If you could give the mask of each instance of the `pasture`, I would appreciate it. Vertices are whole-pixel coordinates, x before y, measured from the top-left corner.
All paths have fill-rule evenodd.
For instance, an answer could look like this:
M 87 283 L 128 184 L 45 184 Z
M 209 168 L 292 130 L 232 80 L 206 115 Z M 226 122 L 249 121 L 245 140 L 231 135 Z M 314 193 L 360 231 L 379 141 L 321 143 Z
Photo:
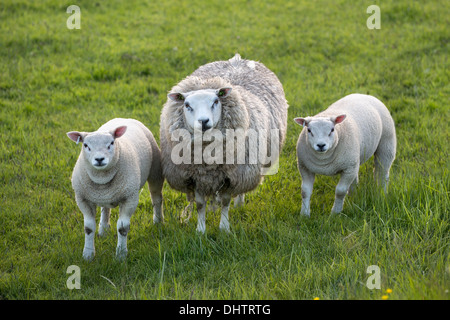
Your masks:
M 0 299 L 314 299 L 448 299 L 450 286 L 449 227 L 449 93 L 449 1 L 252 1 L 86 1 L 24 1 L 4 0 L 0 8 Z M 206 62 L 230 59 L 237 51 L 245 58 L 261 61 L 277 75 L 283 85 L 289 105 L 287 137 L 277 174 L 267 177 L 257 189 L 247 195 L 245 207 L 230 210 L 231 234 L 219 232 L 220 212 L 207 212 L 205 236 L 196 232 L 196 212 L 188 224 L 180 224 L 179 217 L 187 202 L 185 196 L 165 184 L 163 192 L 166 224 L 153 226 L 151 201 L 147 186 L 142 190 L 138 208 L 131 220 L 131 228 L 128 238 L 128 256 L 125 262 L 115 261 L 117 208 L 112 210 L 111 231 L 105 238 L 96 238 L 96 257 L 91 263 L 81 259 L 84 240 L 83 217 L 76 204 L 69 177 L 81 148 L 67 138 L 66 131 L 93 131 L 113 117 L 135 118 L 143 122 L 159 140 L 160 111 L 172 86 Z M 391 112 L 397 127 L 397 156 L 392 168 L 389 192 L 386 196 L 373 186 L 373 159 L 361 167 L 357 192 L 346 199 L 342 215 L 330 216 L 337 177 L 317 176 L 311 201 L 311 218 L 301 217 L 300 175 L 297 169 L 295 147 L 301 129 L 292 118 L 316 114 L 341 97 L 353 92 L 368 93 L 382 100 Z M 81 29 L 67 29 L 66 22 L 70 15 L 66 10 L 73 3 L 81 8 Z M 380 7 L 381 29 L 367 29 L 366 20 L 371 16 L 365 10 L 374 3 Z M 67 267 L 79 266 L 81 289 L 69 289 Z M 368 266 L 379 266 L 380 289 L 368 289 Z

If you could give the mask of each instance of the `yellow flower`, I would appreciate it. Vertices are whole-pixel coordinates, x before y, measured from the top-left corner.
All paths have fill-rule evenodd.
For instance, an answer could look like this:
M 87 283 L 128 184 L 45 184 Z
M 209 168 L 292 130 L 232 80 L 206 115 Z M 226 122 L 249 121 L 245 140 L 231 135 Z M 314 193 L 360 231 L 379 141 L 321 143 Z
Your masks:
M 318 297 L 314 297 L 313 301 L 314 300 L 320 300 L 320 298 Z
M 392 293 L 392 289 L 389 289 L 389 287 L 386 291 L 386 293 L 390 293 L 388 294 Z
M 382 300 L 386 300 L 390 297 L 388 295 L 384 295 L 380 298 L 382 298 Z

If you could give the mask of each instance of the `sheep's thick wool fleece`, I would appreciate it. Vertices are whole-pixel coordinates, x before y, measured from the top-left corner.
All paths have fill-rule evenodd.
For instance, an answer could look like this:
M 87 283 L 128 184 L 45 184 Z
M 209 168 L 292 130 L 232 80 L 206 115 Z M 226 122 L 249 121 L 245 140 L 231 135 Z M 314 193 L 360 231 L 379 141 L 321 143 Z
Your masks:
M 262 64 L 258 62 L 242 59 L 237 55 L 230 60 L 213 62 L 202 66 L 171 89 L 171 92 L 179 92 L 183 93 L 203 89 L 219 89 L 225 87 L 231 87 L 233 91 L 225 98 L 221 98 L 222 106 L 222 112 L 221 119 L 215 129 L 220 129 L 224 137 L 224 155 L 225 157 L 226 129 L 242 129 L 245 133 L 250 129 L 260 132 L 265 132 L 270 139 L 270 129 L 278 129 L 279 139 L 279 152 L 280 152 L 286 136 L 288 106 L 282 86 L 276 75 Z M 187 129 L 184 118 L 183 105 L 168 99 L 162 111 L 160 131 L 163 163 L 163 172 L 172 188 L 186 193 L 196 191 L 204 196 L 214 195 L 218 192 L 226 192 L 236 195 L 250 191 L 257 187 L 261 180 L 261 163 L 249 164 L 246 158 L 246 164 L 224 164 L 204 164 L 173 164 L 171 157 L 171 150 L 179 141 L 171 141 L 171 134 L 178 129 Z M 246 157 L 248 157 L 248 140 L 246 146 Z M 270 151 L 270 140 L 266 149 Z
M 100 127 L 97 131 L 104 132 L 110 132 L 119 126 L 126 125 L 127 129 L 124 135 L 115 141 L 115 155 L 113 164 L 110 169 L 101 171 L 93 168 L 87 161 L 83 155 L 84 149 L 83 147 L 74 169 L 72 177 L 72 184 L 77 196 L 83 199 L 86 199 L 98 205 L 106 207 L 114 207 L 118 205 L 123 201 L 137 193 L 145 183 L 149 177 L 151 166 L 159 161 L 159 151 L 155 140 L 152 134 L 143 124 L 136 120 L 130 119 L 113 119 Z

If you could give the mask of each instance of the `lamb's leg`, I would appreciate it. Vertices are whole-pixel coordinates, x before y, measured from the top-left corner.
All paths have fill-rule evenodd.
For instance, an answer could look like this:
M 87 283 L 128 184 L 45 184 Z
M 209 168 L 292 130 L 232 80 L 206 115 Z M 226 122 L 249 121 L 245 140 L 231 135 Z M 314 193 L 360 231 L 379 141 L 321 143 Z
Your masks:
M 94 236 L 95 236 L 96 224 L 95 218 L 96 212 L 96 205 L 83 199 L 77 198 L 76 199 L 77 204 L 83 214 L 84 220 L 85 242 L 83 252 L 83 258 L 88 261 L 93 259 L 95 255 Z
M 198 216 L 197 231 L 203 233 L 205 233 L 206 229 L 206 216 L 205 218 L 206 212 L 206 201 L 205 197 L 196 192 L 195 193 L 195 199 L 197 207 Z
M 152 147 L 152 160 L 151 169 L 147 181 L 151 196 L 153 208 L 153 223 L 164 222 L 163 204 L 163 200 L 162 191 L 164 183 L 164 177 L 162 173 L 161 158 L 159 150 L 155 140 L 151 136 L 150 143 Z
M 374 173 L 374 177 L 377 182 L 383 189 L 386 194 L 389 180 L 389 174 L 390 168 L 395 158 L 395 141 L 387 144 L 382 141 L 380 145 L 375 153 L 374 158 L 374 166 L 375 164 Z
M 302 179 L 301 192 L 302 199 L 301 214 L 310 217 L 310 199 L 312 194 L 314 181 L 315 179 L 315 174 L 303 168 L 300 171 Z
M 228 213 L 231 200 L 231 195 L 229 194 L 220 194 L 220 199 L 222 207 L 221 212 L 221 218 L 219 226 L 220 230 L 222 230 L 228 232 L 230 231 L 230 227 L 229 222 Z
M 125 258 L 127 254 L 127 235 L 130 229 L 130 220 L 132 215 L 135 211 L 137 207 L 139 199 L 138 193 L 135 194 L 137 195 L 128 199 L 124 203 L 120 205 L 119 212 L 119 217 L 117 223 L 118 240 L 117 244 L 116 253 L 116 258 L 120 260 Z
M 234 199 L 234 206 L 236 207 L 240 207 L 244 205 L 245 203 L 245 194 L 241 194 L 237 196 Z
M 359 181 L 358 176 L 357 176 L 351 184 L 348 191 L 348 194 L 351 195 L 355 192 Z
M 344 200 L 350 186 L 357 178 L 359 166 L 358 167 L 355 173 L 355 170 L 349 171 L 344 171 L 341 175 L 340 179 L 335 191 L 335 199 L 334 204 L 331 211 L 333 213 L 340 213 L 343 209 Z
M 164 216 L 162 204 L 163 202 L 162 190 L 163 186 L 163 181 L 151 181 L 149 178 L 148 183 L 149 189 L 150 191 L 153 208 L 153 223 L 157 223 L 164 222 Z
M 102 207 L 101 210 L 101 216 L 99 226 L 98 236 L 103 236 L 109 231 L 110 227 L 110 215 L 111 209 L 109 208 Z

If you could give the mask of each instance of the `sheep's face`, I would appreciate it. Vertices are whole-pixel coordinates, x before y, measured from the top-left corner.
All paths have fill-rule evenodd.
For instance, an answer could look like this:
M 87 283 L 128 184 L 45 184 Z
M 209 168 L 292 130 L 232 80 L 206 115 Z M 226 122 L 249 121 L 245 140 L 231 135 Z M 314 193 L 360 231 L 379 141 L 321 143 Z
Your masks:
M 186 93 L 172 93 L 168 95 L 169 98 L 177 102 L 183 103 L 183 110 L 185 119 L 189 130 L 191 131 L 198 130 L 203 132 L 212 128 L 215 128 L 221 119 L 222 109 L 222 99 L 226 97 L 231 92 L 231 88 L 222 88 L 217 90 L 213 89 L 207 89 L 194 91 Z
M 337 138 L 337 133 L 335 132 L 335 128 L 336 124 L 341 123 L 345 119 L 346 115 L 341 115 L 336 117 L 317 117 L 295 118 L 294 120 L 300 125 L 305 126 L 305 130 L 307 130 L 307 140 L 310 145 L 316 152 L 325 153 L 334 145 Z
M 126 126 L 121 126 L 110 132 L 95 132 L 91 133 L 81 132 L 70 132 L 66 134 L 75 142 L 83 142 L 83 151 L 82 153 L 86 161 L 94 168 L 98 170 L 104 170 L 110 167 L 115 155 L 115 139 L 118 138 L 124 134 L 126 130 Z

